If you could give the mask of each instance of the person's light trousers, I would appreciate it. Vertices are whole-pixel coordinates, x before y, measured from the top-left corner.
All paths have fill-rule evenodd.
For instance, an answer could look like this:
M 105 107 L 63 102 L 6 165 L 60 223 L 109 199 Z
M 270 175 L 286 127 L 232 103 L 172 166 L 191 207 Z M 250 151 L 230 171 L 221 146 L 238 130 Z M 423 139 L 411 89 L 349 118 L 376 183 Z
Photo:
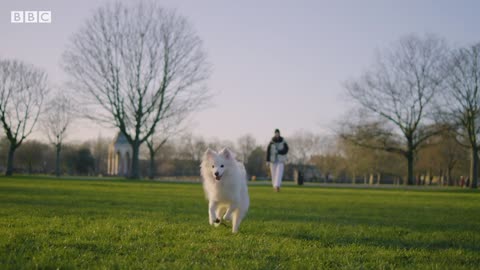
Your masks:
M 280 187 L 282 181 L 284 169 L 284 163 L 278 162 L 271 162 L 270 164 L 270 168 L 272 179 L 272 184 L 274 188 L 276 187 Z

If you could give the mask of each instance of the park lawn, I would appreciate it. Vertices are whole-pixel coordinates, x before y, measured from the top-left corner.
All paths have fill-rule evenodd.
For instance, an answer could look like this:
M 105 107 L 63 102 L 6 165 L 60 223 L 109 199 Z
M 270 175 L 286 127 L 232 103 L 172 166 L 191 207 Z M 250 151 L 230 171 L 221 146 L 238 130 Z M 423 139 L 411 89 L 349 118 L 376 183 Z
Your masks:
M 86 179 L 63 179 L 24 177 L 0 177 L 0 269 L 69 269 L 73 268 L 134 269 L 416 269 L 478 269 L 480 265 L 480 192 L 456 189 L 428 190 L 358 189 L 286 186 L 279 194 L 266 185 L 250 185 L 251 208 L 238 233 L 234 234 L 225 225 L 218 228 L 209 227 L 207 219 L 207 204 L 200 184 L 168 183 L 141 181 Z

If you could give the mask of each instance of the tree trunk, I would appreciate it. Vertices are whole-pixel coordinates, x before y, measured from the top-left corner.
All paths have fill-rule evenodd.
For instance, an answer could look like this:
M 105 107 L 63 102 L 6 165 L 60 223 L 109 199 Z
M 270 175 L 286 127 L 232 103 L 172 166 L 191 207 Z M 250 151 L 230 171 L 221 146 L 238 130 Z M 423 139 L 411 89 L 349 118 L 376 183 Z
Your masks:
M 449 186 L 454 186 L 454 184 L 452 174 L 453 169 L 449 167 L 447 167 L 447 172 L 446 174 L 447 178 L 447 182 Z
M 407 140 L 407 151 L 405 157 L 406 155 L 407 163 L 407 185 L 415 185 L 414 170 L 413 168 L 414 164 L 413 165 L 414 159 L 414 154 L 413 135 L 414 134 L 410 133 L 406 136 Z
M 414 180 L 413 163 L 413 151 L 409 150 L 406 155 L 407 161 L 408 165 L 407 163 L 408 168 L 407 175 L 407 185 L 414 185 Z
M 138 141 L 131 144 L 133 150 L 132 157 L 131 169 L 130 178 L 134 179 L 138 179 L 140 178 L 140 174 L 139 169 L 140 171 L 139 164 L 139 152 L 140 144 Z
M 61 175 L 60 167 L 61 165 L 60 158 L 61 144 L 57 144 L 55 145 L 56 149 L 56 156 L 55 173 L 56 177 L 60 177 Z
M 155 152 L 150 149 L 149 150 L 150 158 L 149 179 L 154 179 L 156 170 L 155 161 Z
M 441 186 L 445 186 L 447 185 L 446 182 L 446 177 L 445 173 L 443 169 L 440 169 L 439 174 L 439 178 L 438 182 Z
M 470 176 L 470 187 L 473 188 L 477 188 L 478 172 L 478 159 L 479 161 L 478 154 L 478 147 L 473 147 L 471 150 L 471 157 Z
M 14 143 L 10 142 L 9 150 L 8 154 L 7 163 L 7 169 L 5 175 L 8 176 L 12 176 L 13 172 L 14 164 L 14 154 L 17 147 Z

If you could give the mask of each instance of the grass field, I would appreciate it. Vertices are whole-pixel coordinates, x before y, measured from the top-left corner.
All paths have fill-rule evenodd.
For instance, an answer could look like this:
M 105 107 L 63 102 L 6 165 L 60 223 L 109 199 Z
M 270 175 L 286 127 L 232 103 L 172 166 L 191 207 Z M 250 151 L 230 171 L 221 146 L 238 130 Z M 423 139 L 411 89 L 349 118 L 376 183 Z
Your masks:
M 354 189 L 287 186 L 279 193 L 273 193 L 270 187 L 265 185 L 250 186 L 251 208 L 238 233 L 234 235 L 228 227 L 213 228 L 208 225 L 207 206 L 201 185 L 139 181 L 112 180 L 63 179 L 17 177 L 13 178 L 0 178 L 0 269 L 54 269 L 89 268 L 124 269 L 376 269 L 478 269 L 480 265 L 480 192 L 454 189 L 440 190 L 414 190 Z

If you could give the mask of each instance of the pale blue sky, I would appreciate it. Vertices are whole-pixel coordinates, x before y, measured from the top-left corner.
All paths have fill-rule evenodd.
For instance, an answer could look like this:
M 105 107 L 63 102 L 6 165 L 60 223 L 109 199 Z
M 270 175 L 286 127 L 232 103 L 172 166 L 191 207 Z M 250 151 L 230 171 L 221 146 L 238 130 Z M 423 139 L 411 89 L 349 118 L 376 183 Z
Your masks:
M 194 116 L 192 130 L 195 134 L 222 139 L 233 140 L 246 133 L 252 133 L 262 144 L 270 138 L 275 128 L 279 128 L 286 137 L 301 129 L 320 133 L 329 131 L 334 124 L 347 110 L 342 91 L 342 82 L 358 74 L 371 63 L 375 50 L 387 46 L 403 35 L 411 33 L 433 33 L 444 37 L 453 46 L 461 46 L 480 41 L 480 1 L 428 1 L 424 0 L 394 1 L 277 1 L 211 1 L 207 0 L 175 1 L 161 1 L 163 6 L 176 9 L 190 20 L 203 40 L 213 67 L 213 73 L 209 85 L 213 93 L 212 106 Z M 60 83 L 66 79 L 59 65 L 61 55 L 69 38 L 91 14 L 92 10 L 107 1 L 93 0 L 76 1 L 18 0 L 1 0 L 0 5 L 0 57 L 17 58 L 45 68 L 52 82 Z M 11 10 L 52 10 L 52 24 L 10 24 L 10 14 Z M 85 123 L 81 123 L 71 132 L 70 139 L 92 138 L 99 135 L 110 136 L 113 132 L 99 127 L 87 128 Z

